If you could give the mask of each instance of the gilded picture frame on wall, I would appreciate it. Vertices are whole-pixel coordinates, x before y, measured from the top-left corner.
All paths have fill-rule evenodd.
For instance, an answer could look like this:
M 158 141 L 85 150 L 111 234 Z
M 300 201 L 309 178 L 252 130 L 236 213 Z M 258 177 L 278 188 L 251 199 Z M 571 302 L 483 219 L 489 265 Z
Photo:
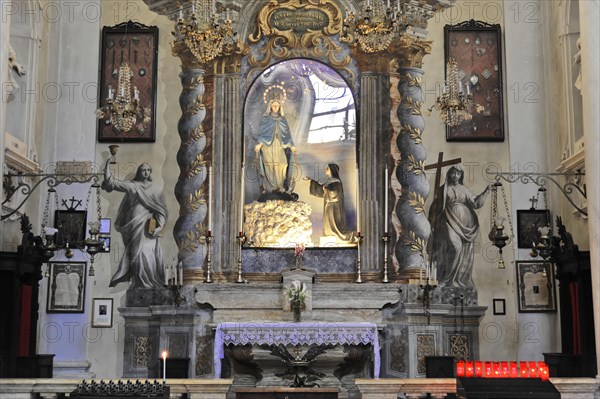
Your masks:
M 546 312 L 556 312 L 556 291 L 554 277 L 554 270 L 553 263 L 549 261 L 516 261 L 518 304 L 518 312 L 523 313 Z
M 504 123 L 503 100 L 502 43 L 501 28 L 499 24 L 488 24 L 481 21 L 469 20 L 456 25 L 448 25 L 444 26 L 445 42 L 445 58 L 446 64 L 451 57 L 456 60 L 458 67 L 458 76 L 466 93 L 469 88 L 472 98 L 472 103 L 468 109 L 473 118 L 456 126 L 446 126 L 446 141 L 460 141 L 485 142 L 504 141 Z
M 132 99 L 137 95 L 139 99 L 139 104 L 147 114 L 147 118 L 138 118 L 129 131 L 119 131 L 107 117 L 98 119 L 98 141 L 107 143 L 124 142 L 154 142 L 156 133 L 156 103 L 159 29 L 155 26 L 148 26 L 135 22 L 129 21 L 111 27 L 105 26 L 102 30 L 100 52 L 101 59 L 98 94 L 98 109 L 103 111 L 108 104 L 111 91 L 115 104 L 119 94 L 119 73 L 122 65 L 127 64 L 130 69 L 130 85 L 128 94 Z

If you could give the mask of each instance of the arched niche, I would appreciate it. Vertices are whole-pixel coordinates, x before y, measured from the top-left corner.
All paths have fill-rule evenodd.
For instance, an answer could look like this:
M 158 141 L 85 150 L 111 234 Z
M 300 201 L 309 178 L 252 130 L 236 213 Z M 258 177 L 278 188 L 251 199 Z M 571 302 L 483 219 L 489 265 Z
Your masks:
M 299 243 L 309 246 L 324 247 L 355 246 L 352 241 L 323 231 L 324 218 L 334 218 L 330 212 L 324 216 L 324 198 L 311 195 L 309 178 L 322 183 L 326 181 L 325 169 L 330 164 L 337 164 L 343 189 L 339 198 L 343 205 L 343 214 L 334 216 L 347 233 L 345 237 L 351 237 L 356 230 L 357 202 L 357 116 L 355 96 L 345 79 L 334 69 L 324 63 L 312 59 L 296 58 L 278 62 L 265 69 L 252 81 L 246 93 L 243 109 L 243 148 L 245 171 L 243 201 L 245 205 L 245 219 L 243 229 L 248 238 L 246 245 L 256 247 L 289 247 Z M 288 170 L 287 181 L 282 193 L 275 192 L 263 176 L 265 166 L 255 149 L 261 135 L 272 134 L 261 128 L 261 120 L 269 113 L 271 101 L 281 102 L 285 118 L 290 129 L 291 143 L 295 149 L 285 148 L 287 164 L 281 164 L 277 161 L 268 161 L 267 169 L 284 173 Z M 279 209 L 268 216 L 260 209 L 265 206 Z M 310 208 L 307 222 L 304 212 Z

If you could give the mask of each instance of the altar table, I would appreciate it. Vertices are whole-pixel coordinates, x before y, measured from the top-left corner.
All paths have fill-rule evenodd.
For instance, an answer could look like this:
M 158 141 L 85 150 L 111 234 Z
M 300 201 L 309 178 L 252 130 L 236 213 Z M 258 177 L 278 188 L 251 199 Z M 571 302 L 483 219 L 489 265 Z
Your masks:
M 295 323 L 243 323 L 232 322 L 218 324 L 216 329 L 214 347 L 214 362 L 215 378 L 221 378 L 221 361 L 224 357 L 224 345 L 245 345 L 249 344 L 262 345 L 325 345 L 329 344 L 336 345 L 347 345 L 372 344 L 373 350 L 374 378 L 379 378 L 380 368 L 380 352 L 377 325 L 373 323 L 346 323 L 342 322 L 336 323 L 313 322 Z

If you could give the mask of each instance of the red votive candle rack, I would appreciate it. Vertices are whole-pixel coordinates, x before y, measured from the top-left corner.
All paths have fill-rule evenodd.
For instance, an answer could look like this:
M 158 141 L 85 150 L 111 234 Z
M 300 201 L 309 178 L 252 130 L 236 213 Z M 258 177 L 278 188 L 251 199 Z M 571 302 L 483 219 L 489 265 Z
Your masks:
M 465 375 L 465 362 L 463 361 L 458 361 L 456 364 L 456 376 L 459 377 L 464 377 Z
M 493 362 L 486 361 L 484 364 L 484 374 L 485 378 L 492 378 L 493 376 Z
M 516 362 L 510 362 L 509 365 L 509 374 L 510 378 L 519 378 L 519 376 L 518 367 Z
M 519 365 L 519 373 L 521 378 L 528 378 L 529 376 L 529 370 L 527 362 L 520 362 Z
M 473 362 L 471 361 L 466 361 L 465 364 L 465 377 L 474 377 L 474 369 Z
M 483 362 L 481 361 L 475 361 L 475 377 L 479 377 L 479 378 L 483 377 Z

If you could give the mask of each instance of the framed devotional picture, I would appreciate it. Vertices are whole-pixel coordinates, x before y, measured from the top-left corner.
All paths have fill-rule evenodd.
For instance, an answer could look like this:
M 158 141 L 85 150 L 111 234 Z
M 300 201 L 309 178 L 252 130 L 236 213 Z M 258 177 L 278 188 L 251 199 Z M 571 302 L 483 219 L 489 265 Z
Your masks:
M 516 264 L 518 296 L 518 309 L 520 313 L 533 312 L 556 312 L 556 293 L 554 277 L 554 265 L 552 262 L 534 261 L 517 261 Z
M 86 237 L 87 211 L 69 210 L 56 210 L 55 213 L 54 226 L 58 231 L 56 237 L 56 244 L 60 247 L 65 247 L 68 243 L 70 248 L 74 248 L 83 247 Z
M 84 313 L 84 305 L 86 281 L 86 262 L 48 262 L 49 271 L 47 305 L 47 313 Z
M 136 22 L 129 21 L 115 26 L 102 28 L 100 57 L 101 61 L 100 70 L 98 98 L 98 108 L 103 111 L 105 117 L 98 119 L 98 142 L 155 142 L 157 69 L 158 61 L 158 28 L 154 26 L 150 27 Z M 129 129 L 121 127 L 106 116 L 106 108 L 109 101 L 117 104 L 121 95 L 133 100 L 137 99 L 139 106 L 142 110 L 141 114 L 147 114 L 146 118 L 138 117 Z M 119 76 L 121 71 L 126 71 L 125 64 L 129 69 L 129 78 L 126 85 L 119 86 Z
M 472 119 L 455 126 L 446 126 L 446 141 L 474 141 L 481 142 L 504 141 L 504 129 L 503 98 L 501 29 L 499 24 L 492 25 L 479 21 L 471 20 L 455 25 L 448 25 L 444 26 L 445 40 L 445 57 L 446 63 L 451 57 L 456 60 L 458 67 L 458 76 L 465 91 L 469 90 L 472 95 L 472 104 L 470 108 Z
M 527 209 L 529 210 L 517 210 L 517 240 L 518 248 L 531 248 L 540 241 L 541 233 L 537 230 L 541 227 L 546 226 L 551 226 L 550 212 L 547 210 Z
M 494 298 L 493 301 L 493 314 L 496 315 L 506 315 L 506 306 L 505 299 L 499 298 Z
M 113 324 L 113 298 L 94 298 L 92 305 L 92 327 L 97 328 L 111 328 Z

